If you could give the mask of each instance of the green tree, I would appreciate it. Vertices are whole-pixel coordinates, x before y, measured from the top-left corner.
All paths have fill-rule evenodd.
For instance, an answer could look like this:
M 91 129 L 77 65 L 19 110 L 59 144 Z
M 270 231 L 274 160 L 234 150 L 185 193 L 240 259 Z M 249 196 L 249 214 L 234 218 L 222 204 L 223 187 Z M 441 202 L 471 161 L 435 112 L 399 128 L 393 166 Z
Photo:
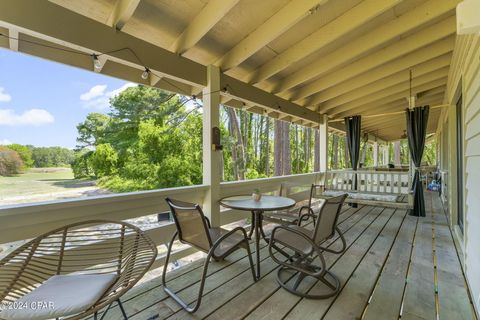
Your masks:
M 116 152 L 110 144 L 106 143 L 107 144 L 101 144 L 95 147 L 96 149 L 91 156 L 91 161 L 92 167 L 96 177 L 109 176 L 116 173 L 117 169 L 118 156 Z
M 16 151 L 22 160 L 23 162 L 24 168 L 31 168 L 34 164 L 34 162 L 32 158 L 32 149 L 29 147 L 24 145 L 18 144 L 11 144 L 7 146 L 10 150 L 12 150 Z

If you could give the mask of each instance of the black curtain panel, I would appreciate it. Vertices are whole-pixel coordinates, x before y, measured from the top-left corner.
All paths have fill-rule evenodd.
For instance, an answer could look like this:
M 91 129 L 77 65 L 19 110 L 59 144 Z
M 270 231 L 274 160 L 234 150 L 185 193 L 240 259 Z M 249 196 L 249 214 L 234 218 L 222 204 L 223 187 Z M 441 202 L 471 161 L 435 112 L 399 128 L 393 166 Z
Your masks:
M 425 204 L 423 192 L 423 187 L 420 178 L 419 166 L 420 167 L 424 150 L 426 137 L 428 119 L 429 115 L 429 106 L 424 107 L 418 107 L 406 110 L 407 132 L 408 143 L 411 157 L 415 167 L 414 177 L 412 187 L 413 194 L 414 198 L 413 203 L 413 209 L 410 210 L 410 214 L 414 216 L 425 217 Z
M 347 117 L 343 120 L 345 120 L 345 125 L 347 141 L 347 147 L 350 157 L 350 162 L 353 170 L 356 171 L 358 166 L 360 151 L 361 126 L 361 116 L 353 116 L 351 117 Z M 357 175 L 355 172 L 353 179 L 353 183 L 352 190 L 358 190 L 357 181 Z M 356 207 L 356 204 L 353 206 Z

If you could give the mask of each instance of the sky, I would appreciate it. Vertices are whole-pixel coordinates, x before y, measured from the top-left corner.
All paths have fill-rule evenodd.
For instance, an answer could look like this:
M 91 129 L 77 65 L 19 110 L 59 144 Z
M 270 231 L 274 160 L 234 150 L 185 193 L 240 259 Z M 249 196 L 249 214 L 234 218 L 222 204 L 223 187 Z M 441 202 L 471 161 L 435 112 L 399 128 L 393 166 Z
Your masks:
M 0 49 L 0 145 L 13 143 L 26 144 L 37 146 L 60 146 L 70 148 L 75 148 L 77 134 L 76 125 L 84 120 L 87 114 L 91 112 L 109 113 L 109 98 L 135 84 L 110 77 L 5 49 Z

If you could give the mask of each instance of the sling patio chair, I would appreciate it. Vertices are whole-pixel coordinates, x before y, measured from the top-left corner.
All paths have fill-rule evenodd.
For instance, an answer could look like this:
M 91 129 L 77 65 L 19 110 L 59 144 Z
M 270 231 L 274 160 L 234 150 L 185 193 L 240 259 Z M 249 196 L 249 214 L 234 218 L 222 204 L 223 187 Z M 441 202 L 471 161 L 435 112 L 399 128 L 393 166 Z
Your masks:
M 324 200 L 319 197 L 323 191 L 324 185 L 312 184 L 310 188 L 310 191 L 308 199 L 302 201 L 298 201 L 294 207 L 286 211 L 282 211 L 264 212 L 264 220 L 285 225 L 296 224 L 298 225 L 312 217 L 314 223 Z M 288 196 L 288 190 L 292 187 L 299 186 L 288 183 L 282 183 L 280 190 L 280 196 Z
M 139 281 L 152 265 L 157 255 L 157 249 L 154 243 L 143 231 L 129 223 L 103 220 L 92 220 L 68 225 L 46 233 L 24 244 L 0 261 L 0 305 L 5 306 L 0 312 L 0 319 L 13 320 L 72 319 L 83 319 L 89 315 L 98 320 L 99 312 L 106 307 L 101 317 L 102 320 L 113 304 L 117 302 L 124 319 L 128 319 L 121 302 L 120 298 Z
M 171 210 L 177 230 L 174 234 L 169 244 L 162 276 L 162 284 L 165 292 L 177 302 L 184 309 L 190 313 L 197 311 L 200 306 L 209 264 L 212 257 L 216 262 L 223 259 L 233 252 L 240 248 L 246 249 L 254 282 L 256 280 L 253 262 L 246 232 L 244 228 L 240 227 L 236 227 L 230 231 L 220 228 L 211 227 L 210 222 L 203 212 L 200 205 L 167 198 L 165 199 Z M 187 244 L 207 254 L 204 264 L 196 303 L 192 306 L 188 303 L 183 301 L 179 296 L 166 285 L 166 279 L 167 267 L 171 253 L 173 244 L 177 237 L 181 243 Z
M 324 251 L 338 254 L 343 252 L 346 248 L 346 242 L 344 236 L 337 226 L 338 217 L 344 202 L 347 195 L 343 195 L 326 200 L 321 207 L 317 222 L 312 230 L 297 225 L 289 226 L 279 225 L 272 232 L 269 244 L 269 251 L 271 258 L 281 266 L 277 272 L 277 283 L 288 291 L 298 296 L 307 298 L 318 299 L 327 298 L 337 294 L 340 287 L 340 282 L 338 278 L 328 270 L 322 252 Z M 310 294 L 299 289 L 300 283 L 308 276 L 313 277 L 320 280 L 324 285 L 320 294 Z M 335 250 L 322 246 L 323 243 L 334 236 L 337 231 L 342 242 L 342 246 L 339 250 Z M 275 255 L 274 250 L 286 257 L 286 260 L 280 260 Z M 320 265 L 315 265 L 314 261 L 318 258 Z M 290 250 L 294 253 L 289 255 Z

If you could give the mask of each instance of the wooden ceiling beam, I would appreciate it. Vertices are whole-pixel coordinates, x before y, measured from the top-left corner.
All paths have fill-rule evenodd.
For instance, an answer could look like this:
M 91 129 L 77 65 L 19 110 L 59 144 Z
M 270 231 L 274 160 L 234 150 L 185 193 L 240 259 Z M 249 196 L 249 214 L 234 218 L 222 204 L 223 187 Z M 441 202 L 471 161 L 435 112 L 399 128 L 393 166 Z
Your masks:
M 398 97 L 389 101 L 392 101 L 404 97 L 409 97 L 410 82 L 408 80 L 402 82 L 384 89 L 374 92 L 350 102 L 327 109 L 320 107 L 320 111 L 333 116 L 349 110 L 361 108 L 366 105 L 372 105 L 376 101 L 393 96 Z M 412 93 L 415 94 L 421 91 L 424 85 L 436 80 L 448 77 L 449 67 L 444 67 L 419 77 L 412 79 Z M 427 88 L 431 89 L 432 87 Z
M 15 26 L 22 32 L 58 45 L 66 46 L 87 53 L 103 53 L 127 47 L 136 52 L 142 63 L 128 50 L 122 50 L 108 54 L 108 59 L 138 69 L 140 75 L 143 70 L 144 64 L 157 73 L 167 77 L 190 85 L 202 87 L 206 86 L 206 67 L 200 64 L 177 55 L 169 51 L 137 38 L 123 32 L 119 32 L 104 24 L 54 4 L 48 1 L 36 0 L 38 1 L 0 1 L 0 25 L 7 26 Z M 78 56 L 77 59 L 84 59 L 91 62 L 91 58 Z
M 215 65 L 220 66 L 222 71 L 226 71 L 237 66 L 254 54 L 263 47 L 292 27 L 294 25 L 308 15 L 310 10 L 315 6 L 323 4 L 329 0 L 292 0 L 251 33 L 242 40 L 228 52 L 216 61 Z
M 107 24 L 111 26 L 117 30 L 121 30 L 130 18 L 132 17 L 140 2 L 140 0 L 117 0 L 115 4 L 114 8 L 108 20 Z
M 438 0 L 430 0 L 422 4 L 376 29 L 366 34 L 355 39 L 339 49 L 318 59 L 288 76 L 274 89 L 274 92 L 282 92 L 330 72 L 364 54 L 379 47 L 383 44 L 395 39 L 400 36 L 434 20 L 450 12 L 454 12 L 456 6 L 461 0 L 444 0 L 439 2 Z M 306 96 L 295 96 L 294 99 L 304 98 Z M 455 26 L 455 16 L 452 22 Z
M 434 43 L 426 48 L 420 49 L 386 64 L 379 66 L 374 69 L 356 76 L 348 80 L 343 81 L 334 86 L 313 95 L 308 98 L 297 101 L 300 105 L 314 106 L 348 92 L 359 88 L 402 71 L 412 69 L 415 75 L 417 68 L 433 59 L 438 59 L 445 55 L 451 57 L 453 48 L 455 43 L 455 36 L 453 35 L 447 38 Z
M 316 112 L 300 106 L 289 101 L 281 98 L 234 78 L 224 74 L 222 74 L 220 80 L 220 87 L 227 90 L 221 94 L 223 95 L 238 99 L 248 104 L 252 104 L 269 109 L 269 111 L 274 111 L 305 120 L 316 123 L 320 123 L 320 114 Z
M 432 44 L 449 36 L 455 34 L 456 30 L 456 23 L 455 16 L 451 16 L 443 21 L 421 30 L 410 36 L 396 42 L 389 46 L 357 60 L 345 67 L 330 73 L 325 76 L 306 85 L 296 90 L 291 91 L 292 96 L 291 100 L 296 101 L 332 87 L 341 82 L 349 79 L 392 61 L 416 50 L 427 47 Z M 288 94 L 283 95 L 288 98 Z
M 353 113 L 356 114 L 361 114 L 366 111 L 370 110 L 377 111 L 376 106 L 383 104 L 387 104 L 395 100 L 404 99 L 409 96 L 409 89 L 394 93 L 391 94 L 380 99 L 370 101 L 364 104 L 360 105 L 351 106 L 351 107 L 340 112 L 335 109 L 329 115 L 336 118 L 342 118 Z M 437 79 L 412 88 L 413 93 L 421 91 L 429 90 L 436 87 L 445 85 L 447 81 L 447 77 L 445 76 Z
M 174 42 L 169 49 L 175 53 L 182 54 L 188 50 L 193 47 L 235 6 L 240 0 L 213 0 L 208 2 L 196 17 L 191 22 L 188 26 Z
M 447 54 L 431 60 L 412 69 L 402 71 L 390 76 L 376 81 L 332 99 L 324 102 L 320 107 L 323 112 L 326 112 L 336 107 L 378 92 L 384 89 L 398 85 L 402 83 L 408 82 L 409 76 L 409 71 L 412 71 L 413 78 L 416 79 L 435 71 L 449 66 L 451 62 L 451 54 Z
M 247 79 L 251 83 L 257 83 L 267 79 L 283 70 L 292 64 L 301 60 L 359 27 L 398 4 L 402 0 L 366 0 L 355 6 L 308 36 L 287 49 L 274 58 L 270 60 L 249 75 Z
M 343 117 L 359 114 L 366 117 L 371 116 L 375 116 L 379 114 L 395 112 L 405 110 L 408 106 L 408 101 L 403 97 L 391 102 L 381 103 L 373 105 L 371 109 L 365 110 L 351 110 L 341 116 L 336 117 L 336 119 L 343 119 Z M 417 101 L 417 105 L 421 105 L 440 104 L 443 100 L 444 92 L 436 95 L 430 96 Z M 441 87 L 445 87 L 443 84 Z
M 18 29 L 11 27 L 13 28 L 9 28 L 9 46 L 10 50 L 17 51 L 19 50 L 19 41 L 18 41 L 20 34 L 18 30 Z

